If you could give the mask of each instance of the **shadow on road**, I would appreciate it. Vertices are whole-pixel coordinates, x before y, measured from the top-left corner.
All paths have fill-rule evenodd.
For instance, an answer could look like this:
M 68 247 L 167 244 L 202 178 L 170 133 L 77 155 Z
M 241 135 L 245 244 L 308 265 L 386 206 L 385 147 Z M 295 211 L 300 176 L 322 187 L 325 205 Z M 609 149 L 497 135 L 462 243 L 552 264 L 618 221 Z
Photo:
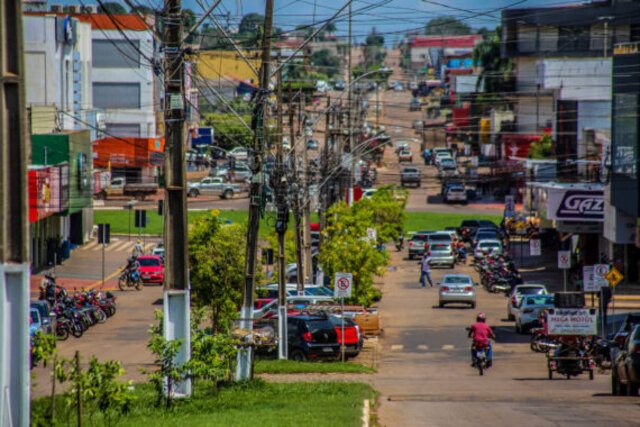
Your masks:
M 530 335 L 523 335 L 516 333 L 511 329 L 507 329 L 503 326 L 493 327 L 492 325 L 492 329 L 496 335 L 496 342 L 505 343 L 529 343 L 530 339 Z

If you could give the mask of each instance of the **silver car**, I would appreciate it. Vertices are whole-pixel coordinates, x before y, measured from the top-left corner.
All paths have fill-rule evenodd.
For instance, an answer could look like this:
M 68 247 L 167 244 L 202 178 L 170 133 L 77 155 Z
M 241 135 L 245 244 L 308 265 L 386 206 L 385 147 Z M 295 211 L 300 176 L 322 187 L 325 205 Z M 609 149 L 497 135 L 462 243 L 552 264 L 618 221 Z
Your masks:
M 477 245 L 475 246 L 473 254 L 475 259 L 480 259 L 484 258 L 487 254 L 492 253 L 503 253 L 503 249 L 502 244 L 500 241 L 493 239 L 489 240 L 482 240 L 478 241 Z
M 444 277 L 442 282 L 438 283 L 439 291 L 439 307 L 441 308 L 445 306 L 445 304 L 452 303 L 468 304 L 472 308 L 476 308 L 476 298 L 475 285 L 469 275 L 448 274 Z
M 442 265 L 450 266 L 448 268 L 454 268 L 456 259 L 455 255 L 453 238 L 449 232 L 438 232 L 428 235 L 425 247 L 428 259 L 429 266 Z

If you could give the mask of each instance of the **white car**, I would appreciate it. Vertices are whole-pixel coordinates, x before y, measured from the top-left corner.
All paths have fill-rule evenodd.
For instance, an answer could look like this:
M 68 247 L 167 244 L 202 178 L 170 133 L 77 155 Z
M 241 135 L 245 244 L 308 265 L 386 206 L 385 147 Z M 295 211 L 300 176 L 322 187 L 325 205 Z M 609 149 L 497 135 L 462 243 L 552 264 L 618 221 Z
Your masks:
M 362 198 L 372 198 L 375 193 L 378 190 L 374 188 L 370 188 L 363 191 L 362 196 Z
M 464 187 L 460 185 L 451 185 L 448 189 L 445 195 L 445 203 L 452 203 L 456 202 L 461 203 L 467 203 L 467 193 Z
M 468 304 L 472 308 L 476 308 L 476 298 L 475 285 L 472 280 L 468 275 L 449 274 L 444 277 L 442 282 L 438 283 L 439 297 L 439 307 L 441 308 L 445 306 L 445 304 L 452 303 Z
M 554 295 L 534 295 L 523 297 L 522 301 L 516 309 L 514 314 L 516 323 L 515 324 L 515 329 L 517 333 L 525 333 L 534 326 L 539 319 L 540 313 L 542 310 L 546 310 L 554 308 Z
M 497 240 L 480 240 L 474 249 L 474 258 L 478 259 L 482 259 L 488 254 L 494 252 L 502 253 L 503 251 L 502 243 Z
M 527 296 L 543 295 L 547 295 L 548 293 L 546 286 L 541 284 L 522 284 L 514 287 L 508 298 L 507 307 L 507 316 L 508 320 L 515 320 L 515 312 L 522 301 L 523 298 Z
M 441 151 L 436 153 L 434 161 L 438 167 L 443 160 L 444 159 L 448 159 L 450 160 L 445 160 L 446 162 L 450 161 L 454 161 L 454 160 L 448 152 L 445 152 Z
M 248 159 L 248 152 L 247 148 L 243 147 L 236 147 L 234 148 L 228 152 L 228 154 L 236 159 L 236 160 L 241 161 L 247 161 Z

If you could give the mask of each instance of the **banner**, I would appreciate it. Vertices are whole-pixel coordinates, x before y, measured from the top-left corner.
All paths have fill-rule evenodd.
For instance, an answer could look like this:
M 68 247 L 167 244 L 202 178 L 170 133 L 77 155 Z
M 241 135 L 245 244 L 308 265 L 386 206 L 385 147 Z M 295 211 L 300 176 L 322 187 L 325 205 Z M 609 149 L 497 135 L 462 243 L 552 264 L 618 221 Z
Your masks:
M 597 335 L 597 326 L 595 310 L 593 312 L 589 309 L 554 309 L 552 314 L 550 311 L 547 317 L 548 335 Z

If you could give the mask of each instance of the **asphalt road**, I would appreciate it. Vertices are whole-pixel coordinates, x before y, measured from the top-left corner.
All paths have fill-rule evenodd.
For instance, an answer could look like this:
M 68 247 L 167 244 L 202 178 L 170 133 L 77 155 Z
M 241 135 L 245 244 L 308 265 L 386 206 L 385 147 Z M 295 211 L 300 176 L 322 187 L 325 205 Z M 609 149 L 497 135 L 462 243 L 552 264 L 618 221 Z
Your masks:
M 640 409 L 637 398 L 610 396 L 610 375 L 597 373 L 592 382 L 586 374 L 576 378 L 548 380 L 545 355 L 531 352 L 527 336 L 515 334 L 512 322 L 506 321 L 506 300 L 502 295 L 486 293 L 481 287 L 477 288 L 477 309 L 451 305 L 443 309 L 438 308 L 438 294 L 435 288 L 421 288 L 418 282 L 420 264 L 397 252 L 392 254 L 392 262 L 396 269 L 387 274 L 382 288 L 384 295 L 379 307 L 384 331 L 381 341 L 382 353 L 379 373 L 374 376 L 373 385 L 381 392 L 378 413 L 382 426 L 449 426 L 472 425 L 486 426 L 607 425 L 640 425 Z M 473 323 L 479 311 L 486 312 L 489 323 L 498 335 L 493 347 L 495 365 L 481 377 L 475 369 L 470 367 L 470 344 L 465 328 Z M 468 265 L 455 268 L 456 273 L 469 274 L 477 281 L 475 273 Z M 452 270 L 434 270 L 432 276 L 435 283 Z

